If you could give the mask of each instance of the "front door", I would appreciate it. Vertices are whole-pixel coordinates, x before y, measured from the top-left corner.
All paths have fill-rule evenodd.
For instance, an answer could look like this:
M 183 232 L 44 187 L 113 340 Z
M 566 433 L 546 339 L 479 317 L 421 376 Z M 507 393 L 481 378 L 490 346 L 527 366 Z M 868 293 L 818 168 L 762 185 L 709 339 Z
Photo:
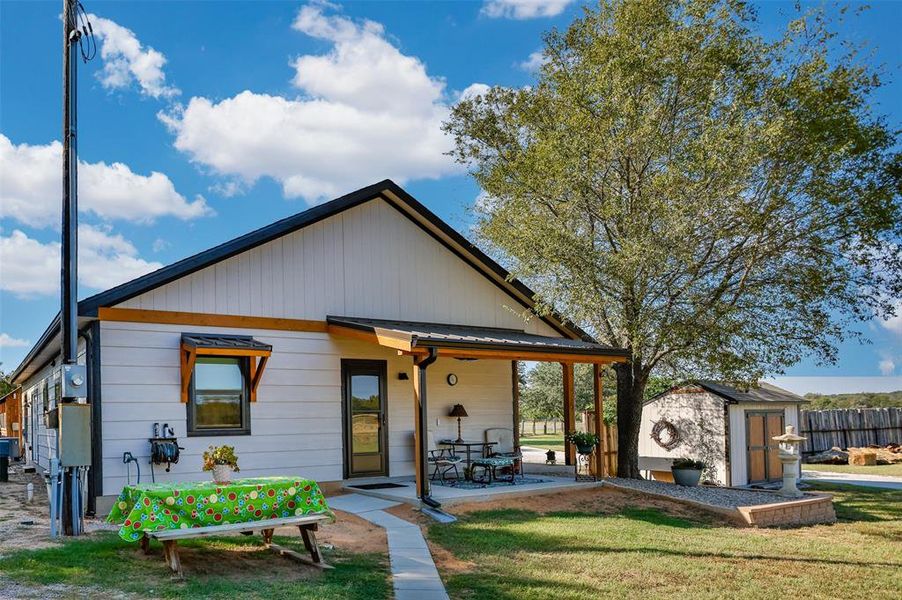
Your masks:
M 784 411 L 746 411 L 747 452 L 748 458 L 748 483 L 760 483 L 782 479 L 782 465 L 779 459 L 779 453 L 778 442 L 773 441 L 772 437 L 782 435 L 784 427 Z
M 386 362 L 378 360 L 342 360 L 345 472 L 345 478 L 367 476 L 388 476 Z

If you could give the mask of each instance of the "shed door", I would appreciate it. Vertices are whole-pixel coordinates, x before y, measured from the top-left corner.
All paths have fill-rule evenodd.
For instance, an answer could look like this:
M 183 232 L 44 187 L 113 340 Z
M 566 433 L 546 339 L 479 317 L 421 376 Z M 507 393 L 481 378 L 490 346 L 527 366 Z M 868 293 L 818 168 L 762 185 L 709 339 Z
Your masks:
M 748 483 L 760 483 L 782 479 L 782 468 L 778 453 L 778 443 L 771 439 L 781 434 L 784 428 L 784 411 L 746 411 L 746 425 L 748 464 Z

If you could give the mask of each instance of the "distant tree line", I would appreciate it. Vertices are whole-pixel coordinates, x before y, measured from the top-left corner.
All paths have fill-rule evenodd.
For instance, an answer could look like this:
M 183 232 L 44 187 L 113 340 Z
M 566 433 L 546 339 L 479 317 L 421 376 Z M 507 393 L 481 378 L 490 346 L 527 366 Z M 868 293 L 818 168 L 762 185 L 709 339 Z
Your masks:
M 902 407 L 902 390 L 890 392 L 876 393 L 871 392 L 843 394 L 833 394 L 829 395 L 809 393 L 803 396 L 812 403 L 806 408 L 810 410 L 818 410 L 852 408 L 869 408 Z
M 533 420 L 557 419 L 563 421 L 563 381 L 561 365 L 556 363 L 539 363 L 529 370 L 521 361 L 520 366 L 520 415 L 522 419 Z M 576 364 L 574 370 L 574 387 L 575 407 L 577 412 L 594 409 L 593 365 L 587 364 Z M 616 375 L 613 369 L 605 368 L 602 372 L 602 382 L 604 413 L 604 422 L 615 425 L 617 417 L 616 405 L 617 401 Z M 646 400 L 669 388 L 673 382 L 667 378 L 653 377 L 646 389 Z

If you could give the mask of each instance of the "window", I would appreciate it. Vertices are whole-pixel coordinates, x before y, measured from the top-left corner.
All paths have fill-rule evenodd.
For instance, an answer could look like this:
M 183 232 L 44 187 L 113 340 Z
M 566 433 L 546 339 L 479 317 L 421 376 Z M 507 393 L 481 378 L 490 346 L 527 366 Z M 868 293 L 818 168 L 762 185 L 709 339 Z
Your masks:
M 248 359 L 244 357 L 198 356 L 195 362 L 192 380 L 190 401 L 188 403 L 188 435 L 230 435 L 250 433 L 248 374 Z

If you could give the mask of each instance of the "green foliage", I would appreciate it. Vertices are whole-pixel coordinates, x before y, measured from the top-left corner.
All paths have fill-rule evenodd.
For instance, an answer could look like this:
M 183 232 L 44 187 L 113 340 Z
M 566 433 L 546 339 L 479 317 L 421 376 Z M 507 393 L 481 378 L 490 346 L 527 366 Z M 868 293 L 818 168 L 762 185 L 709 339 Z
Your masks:
M 827 395 L 810 393 L 805 395 L 806 399 L 812 401 L 805 409 L 814 410 L 854 408 L 902 407 L 902 391 L 893 391 L 895 392 L 877 393 L 868 392 L 864 393 L 838 394 Z
M 521 417 L 527 419 L 563 419 L 563 391 L 562 368 L 558 363 L 537 363 L 532 369 L 524 370 L 521 381 Z M 574 398 L 577 411 L 591 410 L 594 406 L 593 366 L 588 364 L 576 364 L 574 368 Z M 612 371 L 604 369 L 602 373 L 602 385 L 604 405 L 604 421 L 613 424 L 616 420 L 616 381 Z
M 522 418 L 531 420 L 554 419 L 563 419 L 563 387 L 561 367 L 556 363 L 538 363 L 528 371 L 521 364 L 520 387 L 520 412 Z M 593 369 L 589 364 L 576 364 L 574 370 L 574 391 L 576 411 L 591 410 L 594 406 Z M 616 391 L 616 377 L 612 369 L 602 369 L 602 379 L 604 422 L 610 424 L 615 424 L 617 420 Z M 670 388 L 675 383 L 671 378 L 651 376 L 644 395 L 648 399 Z
M 576 431 L 564 437 L 579 448 L 595 447 L 599 442 L 598 434 Z
M 676 459 L 672 463 L 672 468 L 675 469 L 704 470 L 706 467 L 705 463 L 699 460 L 686 457 L 681 457 Z
M 10 373 L 7 373 L 0 369 L 0 397 L 5 395 L 12 391 L 15 387 L 12 383 L 10 379 Z
M 587 327 L 600 342 L 630 350 L 633 365 L 621 383 L 630 404 L 620 403 L 620 431 L 630 440 L 638 430 L 644 389 L 653 371 L 680 379 L 705 378 L 749 383 L 812 355 L 822 362 L 835 361 L 837 341 L 855 334 L 854 321 L 893 315 L 893 299 L 902 297 L 902 202 L 902 161 L 894 128 L 874 112 L 872 97 L 883 81 L 850 47 L 838 44 L 829 19 L 818 9 L 797 18 L 775 42 L 760 37 L 752 7 L 728 0 L 603 0 L 564 30 L 545 35 L 544 64 L 535 85 L 517 89 L 497 87 L 457 104 L 444 128 L 455 140 L 454 158 L 466 165 L 487 196 L 476 206 L 478 233 L 513 273 L 537 290 L 542 310 L 555 309 Z

